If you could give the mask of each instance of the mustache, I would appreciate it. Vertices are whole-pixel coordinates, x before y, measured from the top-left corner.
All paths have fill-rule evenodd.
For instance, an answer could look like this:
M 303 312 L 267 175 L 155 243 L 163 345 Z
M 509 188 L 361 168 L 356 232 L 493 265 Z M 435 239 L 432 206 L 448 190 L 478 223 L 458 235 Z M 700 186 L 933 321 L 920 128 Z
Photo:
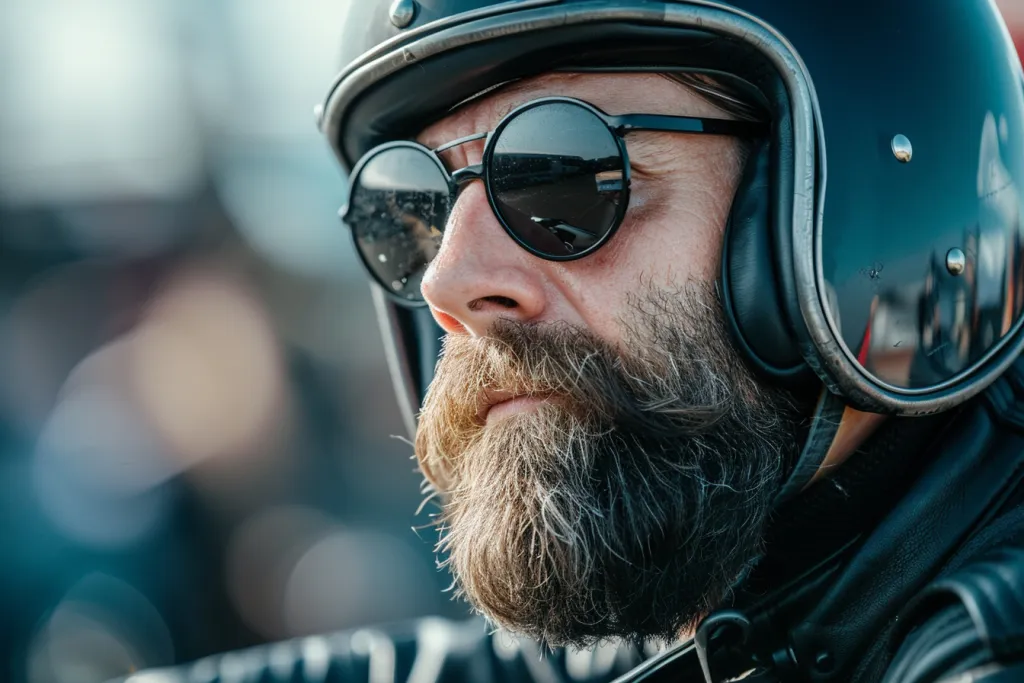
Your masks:
M 483 439 L 489 429 L 480 416 L 487 394 L 514 394 L 548 399 L 533 412 L 558 413 L 573 417 L 573 427 L 596 436 L 612 431 L 641 436 L 647 442 L 665 448 L 707 435 L 703 441 L 730 451 L 719 425 L 725 420 L 746 420 L 746 408 L 764 399 L 763 389 L 743 367 L 729 344 L 721 310 L 713 289 L 692 283 L 678 290 L 646 289 L 630 299 L 631 321 L 620 321 L 621 338 L 613 344 L 584 328 L 562 322 L 525 322 L 508 319 L 497 320 L 486 338 L 447 335 L 433 381 L 425 399 L 416 440 L 416 452 L 422 472 L 435 492 L 445 493 L 457 477 L 462 455 Z
M 722 381 L 716 382 L 704 358 L 685 358 L 694 341 L 684 332 L 647 347 L 642 354 L 627 354 L 584 329 L 564 323 L 525 323 L 503 318 L 495 323 L 489 338 L 448 337 L 444 344 L 444 353 L 438 375 L 456 372 L 464 386 L 458 389 L 438 386 L 438 394 L 443 388 L 451 409 L 471 414 L 479 413 L 479 397 L 494 394 L 552 398 L 574 413 L 586 412 L 594 418 L 623 429 L 641 431 L 657 438 L 670 438 L 710 430 L 727 413 L 731 393 Z M 680 391 L 680 378 L 697 372 L 722 390 L 715 393 L 691 383 L 692 392 Z

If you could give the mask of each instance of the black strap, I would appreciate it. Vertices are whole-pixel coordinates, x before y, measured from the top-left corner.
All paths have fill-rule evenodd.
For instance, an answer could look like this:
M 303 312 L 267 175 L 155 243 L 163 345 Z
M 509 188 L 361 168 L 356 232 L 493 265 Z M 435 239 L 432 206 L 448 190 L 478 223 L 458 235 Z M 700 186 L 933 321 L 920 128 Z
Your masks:
M 785 483 L 775 501 L 776 507 L 798 496 L 818 471 L 832 444 L 839 429 L 846 406 L 845 402 L 838 396 L 826 390 L 816 406 L 806 441 Z

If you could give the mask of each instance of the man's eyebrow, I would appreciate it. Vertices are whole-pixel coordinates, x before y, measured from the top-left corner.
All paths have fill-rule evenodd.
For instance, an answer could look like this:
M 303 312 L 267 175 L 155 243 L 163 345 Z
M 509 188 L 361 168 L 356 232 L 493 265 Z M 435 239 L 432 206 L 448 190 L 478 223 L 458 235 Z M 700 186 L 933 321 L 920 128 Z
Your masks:
M 427 140 L 422 143 L 426 146 L 436 151 L 446 149 L 458 140 L 468 141 L 467 138 L 471 138 L 475 136 L 484 136 L 493 130 L 501 120 L 519 106 L 530 100 L 527 98 L 514 98 L 505 102 L 494 110 L 493 122 L 484 130 L 474 132 L 448 140 Z
M 495 126 L 504 118 L 515 109 L 529 100 L 525 98 L 512 98 L 496 109 L 493 124 Z

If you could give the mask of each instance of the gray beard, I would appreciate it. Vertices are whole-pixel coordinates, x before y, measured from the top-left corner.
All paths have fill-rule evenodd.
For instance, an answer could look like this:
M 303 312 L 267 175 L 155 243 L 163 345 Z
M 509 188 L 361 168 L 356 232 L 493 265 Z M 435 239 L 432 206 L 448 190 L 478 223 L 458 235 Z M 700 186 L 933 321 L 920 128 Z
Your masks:
M 761 551 L 764 524 L 779 488 L 783 469 L 796 450 L 801 411 L 790 395 L 763 387 L 750 374 L 728 341 L 718 300 L 709 286 L 693 284 L 676 292 L 648 288 L 635 300 L 621 348 L 614 348 L 582 329 L 560 324 L 526 324 L 501 320 L 487 339 L 450 335 L 422 411 L 415 449 L 422 469 L 444 502 L 435 521 L 440 531 L 439 551 L 455 580 L 457 592 L 496 625 L 557 645 L 585 646 L 605 637 L 672 639 L 721 602 Z M 478 417 L 480 389 L 515 391 L 548 399 L 537 407 L 487 426 Z

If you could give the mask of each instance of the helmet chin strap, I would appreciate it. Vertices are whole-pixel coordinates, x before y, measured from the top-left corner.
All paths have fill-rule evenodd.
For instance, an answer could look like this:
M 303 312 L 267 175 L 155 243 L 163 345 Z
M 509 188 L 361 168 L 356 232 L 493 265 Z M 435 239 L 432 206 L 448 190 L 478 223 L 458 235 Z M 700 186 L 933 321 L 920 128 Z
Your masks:
M 848 406 L 841 398 L 824 389 L 815 409 L 810 430 L 800 454 L 790 474 L 775 501 L 776 507 L 792 499 L 814 483 L 825 478 L 848 458 L 887 418 L 883 415 L 858 411 Z
M 887 418 L 885 415 L 860 411 L 850 407 L 846 406 L 841 417 L 839 426 L 832 443 L 817 470 L 805 486 L 805 489 L 820 480 L 828 477 L 832 471 L 840 465 L 862 444 L 868 439 Z

